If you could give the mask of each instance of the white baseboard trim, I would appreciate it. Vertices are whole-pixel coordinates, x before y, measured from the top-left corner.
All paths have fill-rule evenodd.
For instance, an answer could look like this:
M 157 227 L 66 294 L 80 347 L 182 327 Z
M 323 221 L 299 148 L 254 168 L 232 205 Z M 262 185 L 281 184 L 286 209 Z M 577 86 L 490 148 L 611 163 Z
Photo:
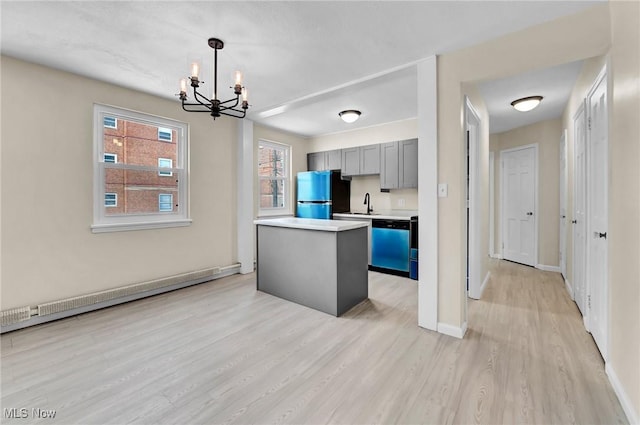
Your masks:
M 496 259 L 503 259 L 503 256 L 500 254 L 490 254 L 490 257 Z
M 463 323 L 462 327 L 458 327 L 451 325 L 445 323 L 439 322 L 437 326 L 437 332 L 453 337 L 460 339 L 462 339 L 467 329 L 467 322 Z
M 555 272 L 560 273 L 561 271 L 560 267 L 558 266 L 552 266 L 540 264 L 539 264 L 534 267 L 536 268 L 545 271 Z
M 571 299 L 575 301 L 573 289 L 568 279 L 565 278 L 564 280 L 566 289 L 569 294 Z
M 617 376 L 613 368 L 610 363 L 606 363 L 605 367 L 605 371 L 614 390 L 618 398 L 630 424 L 640 424 L 640 417 L 634 408 L 632 403 Z

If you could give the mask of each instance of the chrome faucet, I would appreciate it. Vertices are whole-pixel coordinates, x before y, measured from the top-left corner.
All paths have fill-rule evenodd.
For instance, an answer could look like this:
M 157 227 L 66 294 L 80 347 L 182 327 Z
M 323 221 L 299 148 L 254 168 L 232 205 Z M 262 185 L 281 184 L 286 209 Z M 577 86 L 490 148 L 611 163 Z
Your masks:
M 365 193 L 364 204 L 367 205 L 367 214 L 371 214 L 371 213 L 373 210 L 370 205 L 370 195 L 367 191 L 366 195 Z

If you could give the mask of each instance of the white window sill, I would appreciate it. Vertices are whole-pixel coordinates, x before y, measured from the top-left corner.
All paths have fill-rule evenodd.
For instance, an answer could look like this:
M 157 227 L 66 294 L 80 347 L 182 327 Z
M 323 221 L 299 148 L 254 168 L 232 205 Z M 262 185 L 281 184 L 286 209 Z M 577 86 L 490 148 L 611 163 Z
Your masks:
M 91 226 L 92 233 L 102 233 L 111 232 L 128 231 L 152 229 L 178 227 L 188 226 L 192 223 L 192 219 L 177 219 L 175 220 L 149 222 L 127 223 L 99 224 L 95 224 Z
M 258 218 L 265 217 L 276 217 L 293 216 L 293 215 L 290 210 L 284 209 L 276 209 L 272 210 L 260 210 L 258 213 Z

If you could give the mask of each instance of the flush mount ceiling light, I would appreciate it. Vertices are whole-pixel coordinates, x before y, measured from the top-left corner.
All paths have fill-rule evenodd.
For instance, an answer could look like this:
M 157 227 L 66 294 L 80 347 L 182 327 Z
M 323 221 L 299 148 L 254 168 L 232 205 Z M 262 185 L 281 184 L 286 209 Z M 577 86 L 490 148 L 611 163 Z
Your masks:
M 361 114 L 361 112 L 357 110 L 347 110 L 340 112 L 339 115 L 345 123 L 352 123 L 356 121 L 359 117 Z
M 511 102 L 511 105 L 517 110 L 522 112 L 526 112 L 534 109 L 539 105 L 543 98 L 542 96 L 531 96 L 529 97 L 521 98 Z
M 187 79 L 180 80 L 180 90 L 179 97 L 182 103 L 183 110 L 190 112 L 205 112 L 210 113 L 214 120 L 222 115 L 225 115 L 237 118 L 244 118 L 249 105 L 248 104 L 246 88 L 242 86 L 242 74 L 237 70 L 235 74 L 234 97 L 224 101 L 219 100 L 217 94 L 217 51 L 223 49 L 224 45 L 223 41 L 217 38 L 208 38 L 208 45 L 214 50 L 213 57 L 213 87 L 211 99 L 197 91 L 197 88 L 205 82 L 199 79 L 200 63 L 196 61 L 191 64 L 191 76 Z M 193 97 L 196 103 L 191 103 L 187 102 L 187 84 L 188 80 L 193 88 Z M 241 107 L 237 108 L 240 102 L 240 95 L 242 95 L 242 100 Z

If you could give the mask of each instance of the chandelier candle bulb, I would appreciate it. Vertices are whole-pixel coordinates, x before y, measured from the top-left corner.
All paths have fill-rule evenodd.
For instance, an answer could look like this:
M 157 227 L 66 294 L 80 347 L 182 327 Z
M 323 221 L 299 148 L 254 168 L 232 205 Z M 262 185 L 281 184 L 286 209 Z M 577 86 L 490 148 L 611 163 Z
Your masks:
M 187 82 L 184 78 L 180 80 L 180 92 L 182 93 L 186 93 L 187 87 Z
M 248 102 L 248 97 L 246 88 L 242 88 L 242 108 L 246 110 L 249 107 Z
M 199 75 L 200 65 L 198 62 L 193 62 L 191 65 L 191 78 L 197 80 L 199 79 Z

